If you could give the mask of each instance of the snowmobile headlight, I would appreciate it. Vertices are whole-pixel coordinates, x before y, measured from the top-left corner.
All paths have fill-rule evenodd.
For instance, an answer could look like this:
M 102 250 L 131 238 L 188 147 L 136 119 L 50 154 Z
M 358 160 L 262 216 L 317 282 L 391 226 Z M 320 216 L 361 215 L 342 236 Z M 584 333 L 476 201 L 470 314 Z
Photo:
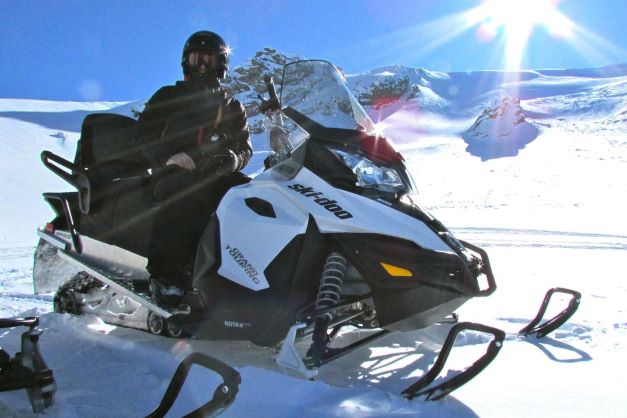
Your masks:
M 361 155 L 356 154 L 336 149 L 330 149 L 337 155 L 341 161 L 353 171 L 357 177 L 357 185 L 364 188 L 374 188 L 386 192 L 396 192 L 405 190 L 405 186 L 399 174 L 395 169 L 378 165 Z

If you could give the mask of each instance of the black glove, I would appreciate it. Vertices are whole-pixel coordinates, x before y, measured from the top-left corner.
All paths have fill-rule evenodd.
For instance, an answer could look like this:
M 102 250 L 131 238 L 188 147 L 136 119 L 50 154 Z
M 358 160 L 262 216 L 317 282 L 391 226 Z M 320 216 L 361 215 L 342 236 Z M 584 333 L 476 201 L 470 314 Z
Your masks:
M 226 153 L 217 155 L 212 158 L 208 163 L 206 168 L 212 169 L 217 175 L 222 176 L 228 175 L 234 173 L 239 167 L 239 161 L 237 157 L 234 152 L 230 150 L 226 150 Z

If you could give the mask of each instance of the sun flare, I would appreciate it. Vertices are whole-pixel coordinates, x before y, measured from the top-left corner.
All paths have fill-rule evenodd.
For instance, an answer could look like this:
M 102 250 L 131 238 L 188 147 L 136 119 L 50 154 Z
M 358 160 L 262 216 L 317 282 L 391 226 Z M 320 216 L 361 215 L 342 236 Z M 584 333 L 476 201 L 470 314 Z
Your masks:
M 532 33 L 536 27 L 542 27 L 554 36 L 566 38 L 572 36 L 575 24 L 557 9 L 558 0 L 528 0 L 524 2 L 516 0 L 484 0 L 482 4 L 468 13 L 467 18 L 470 24 L 477 25 L 477 35 L 481 40 L 490 41 L 500 35 L 503 36 L 504 44 L 505 63 L 508 69 L 519 69 L 526 45 Z

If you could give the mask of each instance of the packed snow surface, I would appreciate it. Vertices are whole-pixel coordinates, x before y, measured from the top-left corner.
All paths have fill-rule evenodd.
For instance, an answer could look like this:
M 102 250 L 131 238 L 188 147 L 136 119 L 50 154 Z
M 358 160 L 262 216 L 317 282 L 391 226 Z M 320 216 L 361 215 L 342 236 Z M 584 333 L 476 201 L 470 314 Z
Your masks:
M 627 253 L 627 120 L 627 67 L 592 70 L 538 70 L 518 74 L 489 72 L 447 74 L 391 66 L 346 77 L 359 98 L 372 85 L 390 87 L 397 97 L 366 108 L 405 157 L 418 186 L 420 204 L 453 230 L 455 235 L 488 251 L 499 289 L 490 297 L 470 300 L 458 311 L 461 320 L 484 323 L 507 331 L 507 339 L 498 357 L 484 372 L 441 402 L 407 401 L 399 393 L 427 370 L 451 325 L 437 325 L 420 331 L 392 334 L 321 369 L 315 382 L 280 374 L 272 360 L 273 351 L 244 342 L 175 340 L 108 325 L 94 317 L 52 313 L 52 295 L 32 295 L 32 257 L 36 241 L 35 228 L 50 219 L 53 214 L 41 198 L 41 192 L 69 190 L 69 186 L 42 166 L 38 156 L 44 148 L 72 160 L 83 116 L 104 110 L 128 115 L 144 101 L 119 103 L 77 103 L 0 99 L 0 184 L 4 198 L 0 203 L 0 317 L 40 315 L 42 332 L 40 349 L 58 384 L 55 402 L 42 416 L 67 417 L 146 416 L 160 400 L 179 361 L 192 350 L 208 353 L 235 367 L 243 375 L 237 400 L 222 416 L 291 417 L 349 416 L 354 417 L 475 417 L 554 417 L 625 416 L 627 401 L 619 381 L 627 372 L 623 349 L 627 344 L 625 265 Z M 516 334 L 535 314 L 547 289 L 558 286 L 582 292 L 581 309 L 561 328 L 543 339 L 521 337 Z M 170 416 L 181 416 L 210 399 L 220 379 L 201 368 L 194 368 Z M 467 332 L 459 338 L 447 371 L 463 369 L 484 352 L 489 337 Z M 0 393 L 0 416 L 32 416 L 25 390 Z M 0 346 L 13 355 L 19 348 L 19 336 L 25 329 L 1 329 Z M 252 138 L 258 154 L 246 171 L 257 172 L 268 148 L 263 132 Z M 568 299 L 557 297 L 552 313 L 562 308 Z M 381 79 L 396 77 L 402 82 L 381 84 Z M 522 125 L 526 131 L 514 133 Z

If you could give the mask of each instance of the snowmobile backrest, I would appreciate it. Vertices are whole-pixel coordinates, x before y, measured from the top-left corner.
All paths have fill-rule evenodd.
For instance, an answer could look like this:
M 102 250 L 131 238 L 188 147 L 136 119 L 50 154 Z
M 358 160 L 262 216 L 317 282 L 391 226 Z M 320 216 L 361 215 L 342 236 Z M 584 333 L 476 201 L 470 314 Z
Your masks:
M 113 181 L 119 179 L 138 177 L 146 175 L 149 167 L 135 143 L 135 136 L 137 121 L 129 117 L 116 114 L 97 113 L 88 115 L 83 121 L 80 138 L 78 142 L 75 158 L 73 163 L 48 151 L 44 151 L 41 156 L 43 163 L 52 171 L 67 181 L 78 190 L 79 198 L 79 205 L 81 212 L 86 214 L 90 212 L 94 202 L 106 197 Z
M 117 114 L 95 113 L 87 116 L 82 123 L 81 137 L 77 145 L 75 164 L 82 169 L 88 172 L 89 180 L 108 181 L 116 179 L 144 175 L 149 167 L 135 143 L 135 136 L 137 121 L 129 117 Z

